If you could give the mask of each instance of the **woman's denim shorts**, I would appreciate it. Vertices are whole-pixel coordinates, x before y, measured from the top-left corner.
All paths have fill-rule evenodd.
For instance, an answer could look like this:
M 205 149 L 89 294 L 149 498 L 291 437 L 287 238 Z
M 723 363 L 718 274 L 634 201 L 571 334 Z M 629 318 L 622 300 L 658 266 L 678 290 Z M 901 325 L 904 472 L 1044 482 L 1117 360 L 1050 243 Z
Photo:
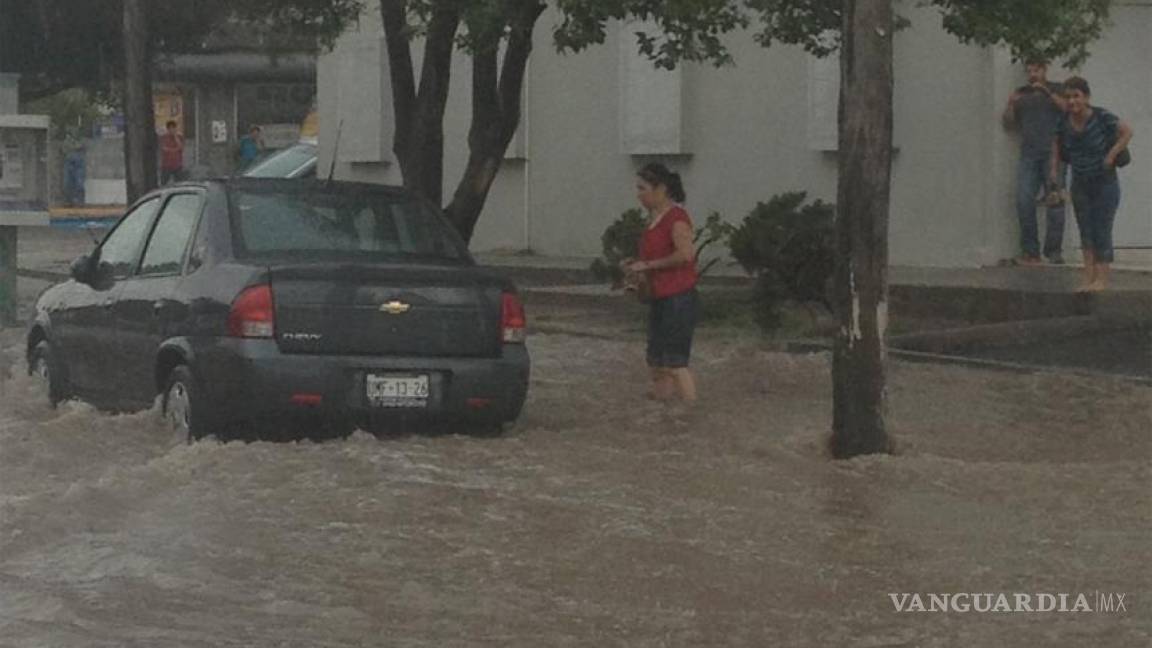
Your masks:
M 683 293 L 653 300 L 650 304 L 648 335 L 647 358 L 648 366 L 656 368 L 684 368 L 688 366 L 691 351 L 693 335 L 697 320 L 698 302 L 697 290 L 693 289 Z

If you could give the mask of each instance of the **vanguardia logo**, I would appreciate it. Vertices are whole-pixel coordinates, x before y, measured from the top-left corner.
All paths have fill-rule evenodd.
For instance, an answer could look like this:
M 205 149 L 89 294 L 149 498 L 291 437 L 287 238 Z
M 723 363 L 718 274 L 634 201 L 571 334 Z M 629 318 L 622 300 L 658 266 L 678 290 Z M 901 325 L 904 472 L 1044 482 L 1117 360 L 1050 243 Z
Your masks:
M 1062 613 L 1127 613 L 1126 593 L 1096 592 L 1089 593 L 888 593 L 889 598 L 896 612 L 959 613 L 972 613 L 1055 612 Z

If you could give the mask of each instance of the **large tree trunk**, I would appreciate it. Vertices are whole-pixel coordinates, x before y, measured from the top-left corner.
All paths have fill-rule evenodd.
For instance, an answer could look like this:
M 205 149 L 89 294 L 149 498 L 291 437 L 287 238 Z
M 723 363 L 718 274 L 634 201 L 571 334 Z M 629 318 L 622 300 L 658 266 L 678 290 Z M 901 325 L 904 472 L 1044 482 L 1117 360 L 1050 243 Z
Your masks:
M 123 0 L 123 36 L 125 52 L 124 98 L 125 118 L 125 153 L 128 201 L 132 202 L 157 186 L 156 134 L 152 92 L 151 69 L 152 64 L 148 18 L 149 0 Z
M 832 451 L 839 458 L 889 451 L 889 444 L 885 424 L 885 331 L 887 323 L 887 245 L 891 160 L 893 75 L 892 64 L 892 0 L 843 0 L 843 38 L 841 62 L 838 211 L 836 221 L 837 263 L 834 300 L 841 327 L 835 341 L 833 365 L 834 405 Z
M 489 192 L 501 165 L 508 146 L 521 120 L 521 99 L 528 60 L 532 49 L 532 33 L 536 21 L 544 9 L 544 5 L 534 0 L 524 0 L 510 21 L 508 43 L 501 68 L 496 45 L 473 56 L 472 120 L 469 136 L 469 159 L 463 175 L 454 193 L 452 201 L 445 209 L 446 215 L 466 241 L 470 242 Z
M 407 16 L 408 9 L 405 0 L 383 0 L 381 7 L 391 78 L 395 124 L 394 152 L 400 165 L 405 187 L 438 205 L 442 204 L 443 186 L 443 120 L 449 88 L 452 54 L 461 16 L 452 2 L 434 8 L 425 37 L 425 51 L 418 86 L 416 82 L 409 40 L 411 28 Z

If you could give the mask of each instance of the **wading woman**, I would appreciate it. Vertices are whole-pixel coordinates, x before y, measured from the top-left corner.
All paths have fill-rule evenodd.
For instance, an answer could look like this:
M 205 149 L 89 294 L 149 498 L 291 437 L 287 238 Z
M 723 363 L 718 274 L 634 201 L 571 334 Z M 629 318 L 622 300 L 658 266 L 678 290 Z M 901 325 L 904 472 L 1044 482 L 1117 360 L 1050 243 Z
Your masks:
M 694 229 L 689 215 L 681 205 L 686 196 L 679 176 L 661 164 L 651 163 L 637 173 L 637 197 L 650 216 L 639 245 L 639 259 L 628 263 L 626 270 L 645 277 L 650 299 L 647 358 L 651 374 L 650 397 L 660 400 L 679 400 L 690 403 L 696 400 L 696 385 L 688 364 L 697 317 L 698 301 L 696 286 L 697 276 L 693 239 Z
M 1059 125 L 1051 159 L 1050 182 L 1054 183 L 1061 154 L 1072 170 L 1071 197 L 1080 233 L 1084 263 L 1084 282 L 1079 290 L 1098 291 L 1106 287 L 1114 255 L 1112 237 L 1113 225 L 1121 195 L 1116 167 L 1122 163 L 1121 157 L 1132 137 L 1133 132 L 1129 125 L 1107 110 L 1090 104 L 1091 93 L 1088 83 L 1080 77 L 1072 77 L 1064 83 L 1067 112 Z

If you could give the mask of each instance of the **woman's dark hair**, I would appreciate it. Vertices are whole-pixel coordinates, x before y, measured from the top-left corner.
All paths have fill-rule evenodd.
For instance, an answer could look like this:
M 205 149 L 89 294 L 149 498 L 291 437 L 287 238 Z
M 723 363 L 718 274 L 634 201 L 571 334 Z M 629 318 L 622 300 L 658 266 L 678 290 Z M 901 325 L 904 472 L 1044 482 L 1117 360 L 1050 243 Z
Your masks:
M 1078 90 L 1086 96 L 1092 96 L 1088 82 L 1084 78 L 1076 76 L 1068 78 L 1064 83 L 1065 90 Z
M 686 196 L 680 175 L 672 171 L 662 164 L 658 163 L 649 163 L 637 172 L 638 177 L 653 186 L 664 186 L 670 198 L 674 201 L 679 203 L 685 200 Z

